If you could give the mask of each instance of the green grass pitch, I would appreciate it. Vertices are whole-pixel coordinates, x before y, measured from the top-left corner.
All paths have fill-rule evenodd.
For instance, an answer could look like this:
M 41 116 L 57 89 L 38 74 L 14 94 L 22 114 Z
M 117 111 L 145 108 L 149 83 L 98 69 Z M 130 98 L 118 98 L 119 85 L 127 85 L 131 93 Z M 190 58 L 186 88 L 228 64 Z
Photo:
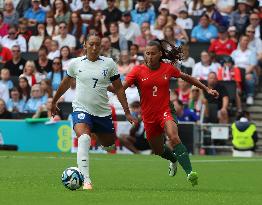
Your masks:
M 76 154 L 32 153 L 6 152 L 0 152 L 0 204 L 3 205 L 71 205 L 89 204 L 96 205 L 143 205 L 147 204 L 154 205 L 182 205 L 186 204 L 195 205 L 231 204 L 242 205 L 262 205 L 262 158 L 238 159 L 230 157 L 203 157 L 195 156 L 191 157 L 193 167 L 199 174 L 199 185 L 193 188 L 186 180 L 186 176 L 180 166 L 177 175 L 173 178 L 168 176 L 167 171 L 168 162 L 156 156 L 132 155 L 117 155 L 91 154 L 91 176 L 93 183 L 93 190 L 89 191 L 71 191 L 64 188 L 61 182 L 61 174 L 64 169 L 71 166 L 76 166 Z

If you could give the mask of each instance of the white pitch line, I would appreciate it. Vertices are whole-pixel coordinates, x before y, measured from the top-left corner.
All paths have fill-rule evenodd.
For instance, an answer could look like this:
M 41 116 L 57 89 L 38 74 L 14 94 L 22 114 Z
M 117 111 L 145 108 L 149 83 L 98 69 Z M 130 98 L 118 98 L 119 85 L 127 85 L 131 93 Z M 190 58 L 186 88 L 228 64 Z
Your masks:
M 207 159 L 191 160 L 191 162 L 196 163 L 218 163 L 237 162 L 262 162 L 262 158 L 256 158 L 246 159 L 241 158 L 237 159 L 213 159 Z M 75 157 L 63 157 L 45 156 L 37 156 L 39 157 L 33 156 L 26 156 L 6 155 L 2 155 L 1 157 L 0 155 L 0 159 L 14 158 L 17 159 L 57 159 L 70 160 L 74 160 L 77 158 Z M 99 158 L 90 156 L 91 160 L 102 161 L 116 161 L 116 162 L 120 160 L 121 161 L 156 161 L 152 159 L 119 159 L 119 158 L 116 160 L 117 159 Z

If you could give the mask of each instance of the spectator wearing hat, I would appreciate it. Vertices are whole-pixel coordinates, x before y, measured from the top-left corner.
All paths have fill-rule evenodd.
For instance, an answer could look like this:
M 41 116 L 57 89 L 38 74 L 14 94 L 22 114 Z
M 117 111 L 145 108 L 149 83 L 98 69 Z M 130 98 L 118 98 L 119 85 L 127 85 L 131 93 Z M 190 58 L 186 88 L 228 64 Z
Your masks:
M 139 27 L 137 23 L 131 22 L 131 15 L 129 11 L 127 11 L 123 13 L 122 17 L 122 21 L 119 25 L 119 29 L 120 35 L 122 35 L 129 41 L 134 42 L 136 37 L 142 34 Z
M 208 15 L 204 14 L 200 19 L 199 21 L 199 25 L 195 26 L 192 31 L 191 36 L 191 42 L 209 42 L 213 39 L 217 38 L 218 33 L 217 29 L 214 25 L 210 24 L 210 19 Z
M 249 5 L 246 0 L 238 0 L 237 3 L 237 10 L 233 12 L 230 16 L 230 26 L 236 26 L 237 30 L 237 31 L 239 34 L 243 34 L 248 23 L 249 19 L 249 14 L 248 9 Z
M 242 110 L 241 101 L 240 94 L 241 96 L 242 90 L 242 82 L 240 69 L 236 66 L 234 65 L 234 61 L 231 56 L 225 56 L 222 61 L 223 61 L 221 68 L 220 66 L 217 72 L 217 77 L 219 81 L 235 81 L 237 86 L 236 99 L 236 105 L 239 112 Z
M 203 4 L 205 9 L 206 9 L 205 14 L 207 14 L 210 18 L 212 23 L 217 26 L 223 26 L 227 27 L 229 22 L 228 23 L 227 19 L 224 19 L 223 17 L 220 13 L 215 7 L 215 5 L 214 0 L 204 0 Z
M 192 19 L 188 17 L 188 13 L 187 10 L 181 10 L 179 13 L 179 15 L 177 19 L 176 18 L 176 23 L 184 29 L 192 29 L 193 27 L 193 21 Z
M 133 22 L 139 24 L 137 25 L 141 26 L 143 22 L 149 22 L 151 26 L 155 24 L 155 18 L 156 16 L 154 10 L 151 9 L 146 7 L 146 1 L 144 0 L 138 0 L 138 4 L 137 8 L 131 11 L 131 15 L 132 19 Z
M 118 22 L 120 21 L 122 16 L 122 12 L 115 6 L 115 0 L 107 0 L 107 2 L 108 8 L 103 11 L 103 15 L 105 15 L 105 25 L 109 25 L 112 22 Z
M 46 12 L 41 8 L 40 7 L 41 1 L 39 0 L 32 0 L 32 7 L 27 10 L 24 15 L 24 18 L 28 19 L 29 25 L 30 26 L 34 26 L 38 23 L 44 23 L 45 21 Z
M 217 55 L 231 55 L 232 52 L 237 48 L 237 44 L 232 40 L 228 38 L 228 36 L 227 29 L 224 27 L 219 27 L 218 32 L 218 39 L 213 40 L 211 43 L 210 48 L 209 46 L 209 51 L 214 53 Z

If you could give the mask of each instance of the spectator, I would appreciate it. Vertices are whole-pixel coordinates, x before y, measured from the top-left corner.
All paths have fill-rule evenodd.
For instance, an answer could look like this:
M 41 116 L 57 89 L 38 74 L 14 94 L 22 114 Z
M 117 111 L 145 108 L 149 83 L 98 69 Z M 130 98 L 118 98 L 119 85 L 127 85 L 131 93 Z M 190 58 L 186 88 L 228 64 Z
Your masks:
M 120 76 L 121 74 L 122 79 L 124 79 L 126 75 L 130 72 L 135 65 L 135 64 L 130 61 L 130 58 L 129 53 L 126 49 L 126 51 L 121 51 L 120 56 L 120 58 L 118 64 L 118 69 Z
M 183 9 L 186 9 L 185 2 L 185 0 L 162 0 L 161 3 L 160 7 L 162 4 L 166 4 L 169 10 L 170 15 L 171 14 L 178 15 L 179 11 Z
M 174 45 L 179 46 L 181 45 L 181 41 L 177 40 L 175 37 L 175 35 L 174 30 L 172 26 L 166 26 L 163 30 L 163 38 L 160 39 L 163 39 Z
M 56 23 L 60 25 L 61 22 L 66 22 L 66 24 L 68 24 L 70 19 L 70 11 L 68 9 L 66 2 L 63 0 L 54 0 L 53 5 L 53 12 L 56 22 Z
M 122 145 L 123 145 L 131 151 L 136 154 L 138 154 L 142 151 L 151 149 L 146 139 L 145 134 L 144 124 L 141 118 L 141 109 L 140 104 L 137 100 L 130 105 L 132 115 L 136 117 L 138 119 L 138 123 L 133 126 L 130 130 L 130 134 L 129 136 L 123 135 L 120 136 L 119 139 Z
M 169 9 L 167 4 L 161 4 L 158 9 L 159 15 L 162 15 L 167 16 L 171 13 L 169 13 Z
M 95 12 L 90 6 L 90 0 L 82 0 L 82 5 L 83 5 L 81 9 L 77 11 L 80 13 L 81 18 L 83 22 L 84 23 L 88 24 L 88 26 L 93 19 L 94 17 L 94 12 Z
M 228 36 L 227 29 L 224 27 L 219 27 L 218 32 L 218 39 L 213 40 L 209 48 L 209 52 L 211 52 L 216 53 L 214 54 L 218 56 L 221 55 L 231 55 L 232 52 L 237 48 L 237 44 L 232 40 L 228 38 Z
M 179 15 L 177 19 L 176 20 L 177 25 L 181 26 L 184 29 L 192 29 L 193 27 L 193 21 L 189 16 L 188 18 L 188 14 L 187 10 L 181 10 L 179 13 Z
M 7 87 L 9 91 L 10 90 L 14 87 L 14 85 L 13 83 L 10 79 L 10 71 L 6 68 L 2 68 L 1 71 L 1 77 L 0 84 L 1 84 Z
M 205 105 L 206 103 L 204 98 L 203 91 L 197 87 L 196 86 L 192 86 L 190 94 L 188 107 L 190 110 L 194 110 L 194 111 L 199 118 L 201 117 L 202 112 L 205 112 Z
M 19 1 L 19 2 L 16 7 L 17 12 L 19 13 L 19 17 L 22 17 L 26 11 L 31 5 L 31 0 L 22 0 L 24 1 Z
M 37 26 L 37 30 L 36 35 L 32 35 L 29 40 L 28 47 L 28 51 L 31 52 L 37 52 L 41 46 L 45 37 L 47 36 L 46 28 L 44 23 L 38 23 Z
M 246 29 L 246 34 L 249 38 L 249 42 L 248 47 L 249 49 L 255 51 L 257 59 L 258 60 L 262 60 L 262 40 L 260 38 L 256 38 L 255 35 L 255 29 L 251 26 L 253 25 L 249 25 Z
M 5 101 L 2 99 L 1 100 L 1 95 L 0 98 L 0 119 L 12 119 L 12 115 L 11 112 L 10 112 L 7 110 Z
M 50 0 L 41 0 L 41 2 L 40 7 L 43 11 L 48 12 L 51 10 L 51 5 Z
M 76 38 L 72 35 L 68 33 L 68 26 L 66 22 L 61 22 L 59 25 L 59 33 L 61 34 L 54 37 L 53 36 L 53 40 L 54 40 L 58 41 L 59 45 L 59 49 L 60 48 L 64 46 L 69 46 L 72 53 L 75 50 L 76 46 Z M 61 0 L 57 0 L 55 1 L 59 1 Z
M 233 140 L 232 139 L 233 149 L 233 156 L 243 156 L 243 152 L 244 153 L 246 153 L 244 156 L 253 156 L 253 152 L 254 152 L 256 148 L 256 144 L 258 140 L 257 132 L 255 124 L 250 121 L 250 117 L 249 112 L 244 111 L 238 118 L 240 118 L 239 119 L 231 125 L 232 130 L 232 134 Z
M 40 74 L 36 69 L 35 64 L 33 61 L 27 61 L 25 65 L 24 71 L 22 75 L 20 75 L 20 77 L 22 76 L 27 78 L 28 81 L 30 86 L 34 86 L 33 85 L 38 83 L 43 79 L 45 78 L 45 75 Z
M 53 62 L 52 71 L 48 73 L 47 78 L 51 80 L 53 90 L 56 91 L 58 88 L 61 82 L 65 76 L 65 73 L 62 68 L 62 63 L 60 58 L 54 58 Z
M 39 84 L 36 84 L 32 86 L 31 92 L 31 96 L 30 98 L 26 103 L 24 111 L 30 113 L 34 113 L 38 110 L 40 106 L 44 105 L 46 102 L 42 96 L 42 95 L 41 91 L 40 86 Z
M 161 15 L 160 14 L 157 18 L 154 26 L 151 26 L 151 31 L 152 35 L 156 36 L 158 39 L 162 39 L 164 38 L 163 31 L 163 30 L 167 23 L 167 16 Z
M 184 57 L 181 63 L 182 66 L 181 69 L 182 70 L 187 73 L 191 75 L 192 73 L 192 69 L 195 65 L 195 60 L 191 57 L 189 55 L 189 46 L 187 45 L 183 45 L 183 57 Z M 189 73 L 183 70 L 182 67 L 185 67 L 185 69 L 190 68 L 191 68 L 190 71 L 191 69 L 191 73 Z
M 87 28 L 86 24 L 83 24 L 80 14 L 77 12 L 72 12 L 71 15 L 70 20 L 68 26 L 68 30 L 71 35 L 75 36 L 75 37 L 77 41 L 77 48 L 80 48 L 84 41 L 87 34 Z
M 57 57 L 60 57 L 60 52 L 58 42 L 54 40 L 51 40 L 51 49 L 49 53 L 48 54 L 48 59 L 51 60 L 52 60 Z
M 249 37 L 244 35 L 240 37 L 239 48 L 234 51 L 231 55 L 235 63 L 235 65 L 241 69 L 245 69 L 246 73 L 246 83 L 245 81 L 246 88 L 246 92 L 247 98 L 246 103 L 251 106 L 254 102 L 254 98 L 253 100 L 255 89 L 255 82 L 256 76 L 255 67 L 257 63 L 256 59 L 256 55 L 254 51 L 249 49 L 248 48 L 249 41 Z
M 120 54 L 119 50 L 116 49 L 111 47 L 111 42 L 109 37 L 107 36 L 108 37 L 103 37 L 101 40 L 101 55 L 106 57 L 110 57 L 116 62 L 118 62 Z
M 72 59 L 70 58 L 72 58 L 70 50 L 71 49 L 67 46 L 63 46 L 60 50 L 61 57 L 62 63 L 62 69 L 66 71 L 69 66 L 70 63 Z
M 5 47 L 1 44 L 1 41 L 0 43 L 0 63 L 1 63 L 3 64 L 12 59 L 12 54 L 9 48 Z
M 11 76 L 15 76 L 19 77 L 23 72 L 24 66 L 25 66 L 26 60 L 21 57 L 21 53 L 20 46 L 18 45 L 14 45 L 11 50 L 12 54 L 12 59 L 7 61 L 4 66 L 5 68 L 9 69 L 10 73 Z
M 240 69 L 238 67 L 234 66 L 234 62 L 232 58 L 233 57 L 227 56 L 223 58 L 223 66 L 222 66 L 218 69 L 217 76 L 218 80 L 225 81 L 235 81 L 237 86 L 236 97 L 236 103 L 238 111 L 239 112 L 243 111 L 242 110 L 241 100 L 240 96 L 242 91 L 242 82 Z
M 51 46 L 52 38 L 50 36 L 46 36 L 43 41 L 42 46 L 45 46 L 47 48 L 48 54 L 51 52 Z
M 28 20 L 23 18 L 22 17 L 19 21 L 18 28 L 18 34 L 22 36 L 23 36 L 26 41 L 27 44 L 29 40 L 32 35 L 32 31 L 28 29 Z
M 105 16 L 103 16 L 102 11 L 97 11 L 94 13 L 94 17 L 90 23 L 89 32 L 90 35 L 92 29 L 95 33 L 96 33 L 101 37 L 103 37 L 103 35 L 107 30 L 106 26 L 104 20 L 105 22 Z
M 210 20 L 208 15 L 204 14 L 206 15 L 201 16 L 200 20 L 199 21 L 199 25 L 195 26 L 192 31 L 191 36 L 191 42 L 209 42 L 213 39 L 217 38 L 217 29 L 214 25 L 210 24 Z
M 19 76 L 19 80 L 18 89 L 19 92 L 22 96 L 22 98 L 26 103 L 30 97 L 31 89 L 31 88 L 28 81 L 26 77 L 21 76 L 20 78 Z
M 22 95 L 21 95 L 16 87 L 14 87 L 11 91 L 11 97 L 6 104 L 7 108 L 9 112 L 16 113 L 20 112 L 20 113 L 24 112 L 25 101 L 22 99 Z
M 45 21 L 46 12 L 41 8 L 40 7 L 40 0 L 32 0 L 32 7 L 27 10 L 24 15 L 24 18 L 28 19 L 29 26 L 32 27 L 37 25 L 37 23 L 44 23 Z
M 52 116 L 51 110 L 52 106 L 52 103 L 53 99 L 52 98 L 48 98 L 46 102 L 46 103 L 43 104 L 39 106 L 36 112 L 33 116 L 32 118 L 49 118 L 53 121 L 57 121 L 61 120 L 61 119 L 60 115 L 56 114 L 55 116 Z
M 60 99 L 59 101 L 69 102 L 73 102 L 74 98 L 75 100 L 76 94 L 76 80 L 74 79 L 72 79 L 70 87 L 64 94 Z
M 5 47 L 6 47 L 10 49 L 15 45 L 19 45 L 22 52 L 26 52 L 27 50 L 27 46 L 25 38 L 21 35 L 18 34 L 18 31 L 16 26 L 9 26 L 8 33 L 8 35 L 6 35 L 2 38 L 1 42 L 4 48 Z
M 34 61 L 36 68 L 37 72 L 38 72 L 42 75 L 47 75 L 47 73 L 51 71 L 52 67 L 52 61 L 48 59 L 47 54 L 48 56 L 48 51 L 46 47 L 45 46 L 41 46 L 39 49 L 38 54 L 38 59 Z
M 183 28 L 179 26 L 176 22 L 177 17 L 173 15 L 169 15 L 168 18 L 168 23 L 165 25 L 173 27 L 175 38 L 181 42 L 185 43 L 189 41 L 188 35 L 187 34 Z
M 128 50 L 128 45 L 127 41 L 124 36 L 123 36 L 119 34 L 119 30 L 118 23 L 116 22 L 111 22 L 109 26 L 110 35 L 109 36 L 111 42 L 111 46 L 116 49 L 120 51 L 127 50 Z
M 205 10 L 204 6 L 203 5 L 203 0 L 194 0 L 190 1 L 190 2 L 188 6 L 188 11 L 189 15 L 194 16 L 202 16 Z
M 183 104 L 180 100 L 176 100 L 178 101 L 174 101 L 174 106 L 176 111 L 177 119 L 180 122 L 195 122 L 199 121 L 199 116 L 197 116 L 195 112 L 192 110 L 188 108 L 185 108 Z
M 137 59 L 139 48 L 140 47 L 136 44 L 132 44 L 130 47 L 130 54 L 129 52 L 130 56 L 130 61 L 134 63 L 136 66 L 137 62 L 138 64 Z
M 190 91 L 190 85 L 189 83 L 185 81 L 180 78 L 178 80 L 178 87 L 175 91 L 175 93 L 177 96 L 176 100 L 177 99 L 180 100 L 184 105 L 188 105 L 189 101 Z
M 0 37 L 3 37 L 8 34 L 8 29 L 9 25 L 8 24 L 4 22 L 4 17 L 3 12 L 0 11 Z
M 103 15 L 105 15 L 105 24 L 108 25 L 113 22 L 118 22 L 120 21 L 122 16 L 122 12 L 115 6 L 115 0 L 107 0 L 108 7 L 104 10 L 103 11 Z
M 135 45 L 136 43 L 139 47 L 139 52 L 143 53 L 148 42 L 157 38 L 153 35 L 152 34 L 150 30 L 150 24 L 147 22 L 143 22 L 141 26 L 141 35 L 137 36 L 135 40 Z
M 138 0 L 138 4 L 137 8 L 131 11 L 131 15 L 132 19 L 133 22 L 139 24 L 137 25 L 141 26 L 143 22 L 149 22 L 149 23 L 151 26 L 155 24 L 155 12 L 152 10 L 146 7 L 146 1 L 144 0 Z
M 236 43 L 238 43 L 238 38 L 237 31 L 235 26 L 231 26 L 228 28 L 228 32 L 229 38 L 230 39 Z
M 47 99 L 48 98 L 53 97 L 53 91 L 51 81 L 48 79 L 42 79 L 40 83 L 40 88 L 43 95 L 43 98 Z
M 57 25 L 56 26 L 56 21 L 54 17 L 54 15 L 52 11 L 48 12 L 47 12 L 45 21 L 47 34 L 52 37 L 56 36 L 57 34 L 58 36 L 59 30 L 59 29 Z
M 258 38 L 262 39 L 260 38 L 262 38 L 261 34 L 262 30 L 262 26 L 260 26 L 261 21 L 258 14 L 256 13 L 251 13 L 249 17 L 249 20 L 250 24 L 253 28 L 254 30 L 255 28 L 255 36 L 253 37 Z
M 207 80 L 210 72 L 214 72 L 217 73 L 217 69 L 218 69 L 220 65 L 211 61 L 211 58 L 208 52 L 206 51 L 202 51 L 201 54 L 201 62 L 196 63 L 193 69 L 192 76 L 197 78 L 198 79 L 203 80 Z
M 214 97 L 205 92 L 204 93 L 205 98 L 208 104 L 213 104 L 217 105 L 218 110 L 217 117 L 219 121 L 219 123 L 228 123 L 228 111 L 229 99 L 227 91 L 223 85 L 218 84 L 218 81 L 217 76 L 215 72 L 210 72 L 208 75 L 208 79 L 207 83 L 209 88 L 216 90 L 219 94 L 219 97 L 217 98 Z M 207 110 L 209 115 L 210 112 L 212 112 L 211 110 Z M 211 119 L 208 119 L 208 121 L 209 123 Z M 214 119 L 211 120 L 214 121 Z
M 243 34 L 248 23 L 249 15 L 248 10 L 249 4 L 248 6 L 247 0 L 238 0 L 237 3 L 237 10 L 235 10 L 232 14 L 231 12 L 230 19 L 230 26 L 235 26 L 239 34 Z
M 3 84 L 0 84 L 0 99 L 4 100 L 4 102 L 8 102 L 9 98 L 9 90 L 7 86 Z
M 206 13 L 209 17 L 211 21 L 211 23 L 217 26 L 229 27 L 228 26 L 229 22 L 227 21 L 229 20 L 225 19 L 224 18 L 220 13 L 215 7 L 215 2 L 212 0 L 204 0 L 203 3 L 205 10 L 206 8 L 205 15 Z
M 102 10 L 106 9 L 107 5 L 106 0 L 93 0 L 95 1 L 90 1 L 90 6 L 92 9 L 97 11 L 98 10 Z
M 72 12 L 75 12 L 79 10 L 83 7 L 82 1 L 80 0 L 70 0 L 69 2 L 68 0 L 68 5 L 70 1 L 71 2 L 70 5 L 69 5 Z
M 13 24 L 17 25 L 18 23 L 19 16 L 16 10 L 15 9 L 14 5 L 12 0 L 5 0 L 4 9 L 4 17 L 3 19 L 4 23 L 8 24 L 9 25 L 13 25 Z
M 225 17 L 223 18 L 228 18 L 229 16 L 233 11 L 235 4 L 235 0 L 216 0 L 216 7 L 220 13 Z
M 131 21 L 131 15 L 129 11 L 125 12 L 124 12 L 122 16 L 122 21 L 119 25 L 119 29 L 120 35 L 124 36 L 128 41 L 134 42 L 136 37 L 142 34 L 141 33 L 139 26 L 136 23 L 132 22 Z

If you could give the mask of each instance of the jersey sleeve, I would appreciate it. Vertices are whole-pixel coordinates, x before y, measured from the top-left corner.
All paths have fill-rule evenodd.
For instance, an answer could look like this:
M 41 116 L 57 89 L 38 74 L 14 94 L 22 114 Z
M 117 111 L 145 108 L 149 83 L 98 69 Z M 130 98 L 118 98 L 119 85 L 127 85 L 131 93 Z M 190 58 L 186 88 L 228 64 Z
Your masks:
M 181 71 L 177 68 L 172 65 L 171 64 L 169 70 L 171 77 L 179 78 L 181 75 Z
M 75 65 L 75 60 L 76 59 L 72 60 L 69 64 L 68 68 L 66 72 L 67 75 L 73 78 L 76 78 Z
M 110 60 L 110 66 L 109 64 L 110 70 L 109 77 L 111 82 L 112 81 L 113 81 L 119 78 L 120 76 L 118 72 L 117 65 L 113 60 Z
M 126 83 L 130 86 L 136 83 L 137 79 L 138 67 L 136 66 L 134 67 L 133 68 L 130 72 L 129 72 L 125 78 Z

